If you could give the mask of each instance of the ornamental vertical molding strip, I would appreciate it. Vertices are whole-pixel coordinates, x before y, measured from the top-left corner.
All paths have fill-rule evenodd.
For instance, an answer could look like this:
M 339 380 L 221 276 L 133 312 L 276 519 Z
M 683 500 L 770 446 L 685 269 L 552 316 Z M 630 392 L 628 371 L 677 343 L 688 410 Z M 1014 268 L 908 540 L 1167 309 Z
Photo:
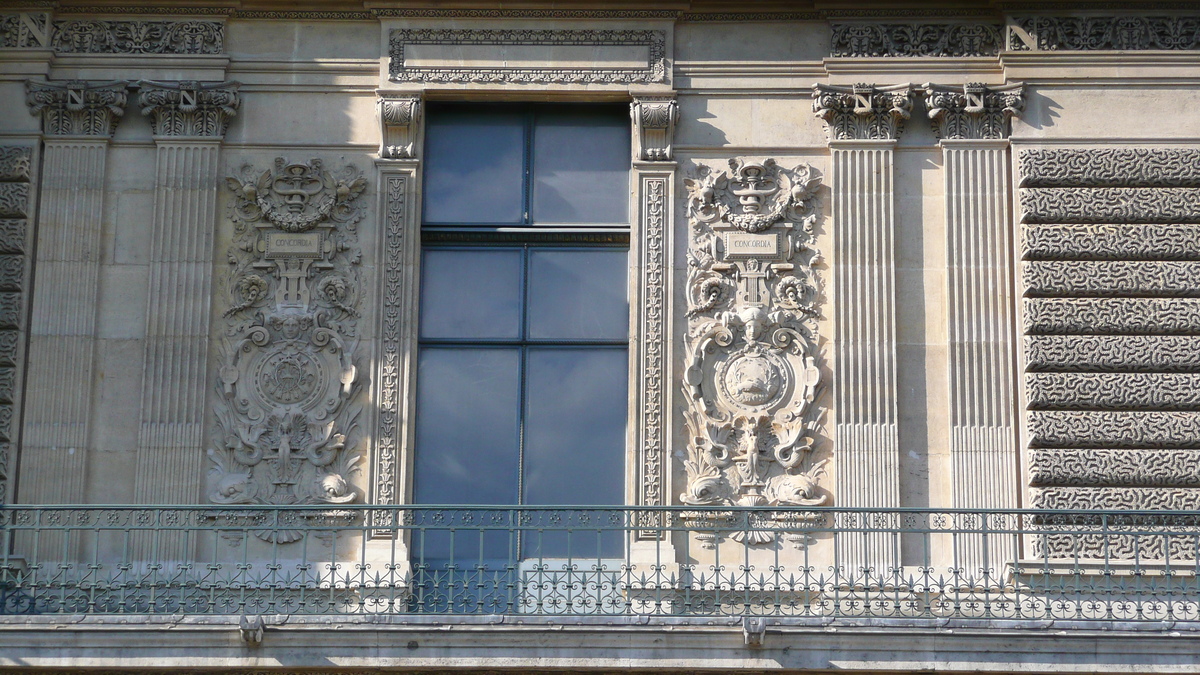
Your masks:
M 28 283 L 27 260 L 27 224 L 31 215 L 30 192 L 34 148 L 26 146 L 0 146 L 0 504 L 8 503 L 12 495 L 10 484 L 15 477 L 13 471 L 17 464 L 17 423 L 19 418 L 23 356 L 24 300 Z
M 138 101 L 142 114 L 150 118 L 156 146 L 156 169 L 154 218 L 150 245 L 147 324 L 144 343 L 141 418 L 136 459 L 134 501 L 140 504 L 192 503 L 200 499 L 208 372 L 209 330 L 220 145 L 229 122 L 239 108 L 238 83 L 156 82 L 142 81 Z
M 948 366 L 950 397 L 950 453 L 954 509 L 1005 509 L 1017 507 L 1017 449 L 1014 374 L 1012 223 L 1008 138 L 1011 118 L 1023 110 L 1023 85 L 991 88 L 976 83 L 952 88 L 925 84 L 926 107 L 943 152 L 944 164 L 948 291 Z M 1003 545 L 997 537 L 988 542 L 978 534 L 958 537 L 956 566 L 979 574 L 989 551 Z
M 632 382 L 631 412 L 635 468 L 627 474 L 635 477 L 634 504 L 651 507 L 671 505 L 671 470 L 668 451 L 670 418 L 669 395 L 671 349 L 669 338 L 672 322 L 669 312 L 673 263 L 674 184 L 677 166 L 673 160 L 673 135 L 678 112 L 674 95 L 638 97 L 631 104 L 633 173 L 636 201 L 630 239 L 632 270 L 630 367 Z M 658 540 L 662 535 L 662 530 L 646 529 L 637 531 L 638 540 Z M 651 513 L 642 513 L 638 523 L 650 526 L 661 525 Z
M 831 150 L 834 259 L 833 265 L 835 429 L 837 452 L 834 502 L 841 507 L 899 507 L 899 452 L 896 361 L 894 166 L 894 145 L 912 108 L 912 91 L 908 85 L 885 87 L 859 84 L 852 87 L 814 86 L 813 111 L 827 126 Z M 841 538 L 838 543 L 838 562 L 852 572 L 871 560 L 884 567 L 899 565 L 898 554 L 885 535 L 873 534 L 858 538 Z
M 35 285 L 38 289 L 32 311 L 19 501 L 27 503 L 71 503 L 83 501 L 87 451 L 90 443 L 97 300 L 106 158 L 109 141 L 126 106 L 126 82 L 93 83 L 73 81 L 62 83 L 27 83 L 27 100 L 31 113 L 42 118 L 44 139 Z
M 372 396 L 375 412 L 369 503 L 387 506 L 408 503 L 410 495 L 410 469 L 414 435 L 415 375 L 417 352 L 417 323 L 409 317 L 417 317 L 419 296 L 420 228 L 420 151 L 422 99 L 418 96 L 390 96 L 382 94 L 378 104 L 381 123 L 380 159 L 376 160 L 381 225 L 377 248 L 377 302 L 375 367 Z M 373 538 L 392 537 L 396 530 L 380 529 L 372 533 Z

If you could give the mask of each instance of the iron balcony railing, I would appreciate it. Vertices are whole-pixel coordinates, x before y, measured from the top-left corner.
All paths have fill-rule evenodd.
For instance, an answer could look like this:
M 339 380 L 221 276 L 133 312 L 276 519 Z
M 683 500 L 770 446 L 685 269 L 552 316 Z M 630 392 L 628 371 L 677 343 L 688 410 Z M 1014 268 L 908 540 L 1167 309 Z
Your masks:
M 781 508 L 485 507 L 381 507 L 0 506 L 0 614 L 303 614 L 599 616 L 868 618 L 1112 621 L 1200 621 L 1200 512 L 1159 512 Z

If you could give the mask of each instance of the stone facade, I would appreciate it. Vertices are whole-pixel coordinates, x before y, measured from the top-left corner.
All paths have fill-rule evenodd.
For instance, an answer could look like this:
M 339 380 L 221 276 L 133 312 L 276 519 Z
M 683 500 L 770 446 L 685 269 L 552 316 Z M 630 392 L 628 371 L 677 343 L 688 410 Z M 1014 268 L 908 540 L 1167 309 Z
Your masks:
M 1038 510 L 1200 511 L 1200 88 L 1200 15 L 1175 5 L 1135 12 L 1085 2 L 1002 13 L 993 2 L 954 11 L 924 2 L 884 11 L 869 3 L 843 9 L 579 5 L 457 9 L 349 2 L 300 10 L 273 6 L 175 7 L 13 2 L 0 13 L 0 504 L 93 504 L 321 507 L 320 518 L 348 518 L 344 506 L 412 503 L 426 127 L 431 102 L 627 103 L 630 111 L 628 420 L 624 504 L 679 509 L 641 513 L 625 558 L 637 570 L 726 564 L 911 569 L 933 559 L 940 573 L 987 565 L 1000 541 L 985 528 L 934 540 L 934 552 L 878 530 L 836 540 L 805 535 L 829 506 L 863 514 L 932 508 L 997 513 L 1028 508 L 1034 520 L 1002 575 L 1019 578 L 1022 561 L 1097 561 L 1127 570 L 1147 559 L 1196 561 L 1197 546 L 1181 543 L 1191 520 L 1144 548 L 1131 537 L 1102 540 Z M 928 661 L 878 656 L 863 632 L 813 658 L 740 651 L 813 626 L 757 627 L 735 616 L 716 628 L 681 627 L 676 661 L 629 621 L 598 637 L 635 643 L 625 658 L 545 638 L 561 652 L 539 661 L 537 641 L 510 625 L 486 634 L 475 662 L 454 656 L 474 639 L 398 623 L 358 621 L 341 638 L 317 621 L 262 652 L 294 667 L 460 669 L 514 654 L 511 667 L 618 667 L 705 669 L 833 668 L 847 653 L 861 670 L 912 668 L 1191 667 L 1185 648 L 1121 634 L 1130 647 L 1091 651 L 1066 637 L 1048 651 L 1009 646 L 999 660 L 921 634 Z M 90 663 L 87 644 L 114 626 L 80 629 L 60 648 L 48 643 L 48 624 L 0 622 L 0 646 L 35 637 L 0 664 L 133 667 L 116 652 Z M 372 565 L 408 566 L 409 551 L 378 515 L 349 547 Z M 132 568 L 162 558 L 185 562 L 208 544 L 132 535 L 125 553 Z M 194 655 L 217 668 L 256 665 L 251 647 L 222 651 L 219 622 L 195 625 Z M 301 541 L 303 523 L 221 543 L 248 555 Z M 783 543 L 757 529 L 718 526 L 720 508 L 761 507 L 761 522 L 790 527 Z M 320 661 L 317 647 L 359 648 L 386 639 L 400 647 Z M 75 541 L 54 543 L 64 560 L 116 554 Z M 678 513 L 679 536 L 663 533 L 665 512 Z M 1004 631 L 997 614 L 975 628 Z

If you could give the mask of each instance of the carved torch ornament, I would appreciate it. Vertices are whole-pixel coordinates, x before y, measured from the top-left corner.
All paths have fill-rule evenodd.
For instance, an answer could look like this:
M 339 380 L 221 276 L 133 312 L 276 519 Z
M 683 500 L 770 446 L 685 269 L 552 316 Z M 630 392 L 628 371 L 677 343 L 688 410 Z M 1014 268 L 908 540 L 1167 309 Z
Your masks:
M 260 172 L 244 166 L 240 176 L 226 178 L 234 199 L 230 209 L 236 232 L 229 256 L 224 354 L 218 380 L 217 421 L 208 496 L 216 504 L 341 504 L 359 499 L 349 480 L 362 458 L 354 452 L 352 439 L 362 407 L 355 402 L 362 383 L 354 360 L 361 285 L 356 226 L 364 211 L 359 199 L 367 183 L 352 166 L 331 173 L 317 160 L 291 164 L 280 157 L 273 169 Z M 291 541 L 292 533 L 275 531 L 259 535 L 281 542 Z
M 683 384 L 688 441 L 686 462 L 687 486 L 679 499 L 689 505 L 808 506 L 823 504 L 827 497 L 818 492 L 817 482 L 826 460 L 813 460 L 813 436 L 820 412 L 814 404 L 821 384 L 817 325 L 820 290 L 813 267 L 821 258 L 813 245 L 819 175 L 806 164 L 787 170 L 771 160 L 731 159 L 727 171 L 701 165 L 694 177 L 686 179 L 690 233 L 688 256 L 688 327 Z

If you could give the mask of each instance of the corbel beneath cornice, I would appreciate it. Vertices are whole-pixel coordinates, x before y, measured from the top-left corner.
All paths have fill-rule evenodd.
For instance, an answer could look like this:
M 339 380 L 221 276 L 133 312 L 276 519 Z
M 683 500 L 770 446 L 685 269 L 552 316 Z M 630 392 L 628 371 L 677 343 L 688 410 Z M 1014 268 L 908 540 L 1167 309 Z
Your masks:
M 969 83 L 958 87 L 924 84 L 925 102 L 935 135 L 941 139 L 1005 139 L 1010 133 L 1009 119 L 1020 115 L 1024 106 L 1024 85 L 1019 83 L 1000 87 L 990 87 L 977 83 Z
M 674 96 L 636 96 L 631 104 L 631 116 L 633 124 L 634 159 L 644 161 L 673 161 L 673 138 L 678 115 L 678 106 Z
M 168 137 L 193 137 L 220 138 L 224 136 L 231 118 L 235 116 L 240 103 L 238 92 L 239 82 L 202 83 L 194 81 L 165 82 L 144 80 L 138 83 L 140 88 L 139 101 L 142 114 L 149 117 L 154 135 Z
M 27 101 L 32 115 L 41 115 L 43 122 L 43 133 L 49 136 L 82 136 L 111 137 L 127 103 L 127 81 L 117 81 L 97 83 L 73 80 L 65 82 L 26 82 Z
M 813 113 L 826 122 L 829 140 L 895 140 L 903 130 L 903 124 L 911 115 L 913 90 L 910 84 L 903 84 L 879 87 L 872 84 L 856 84 L 851 87 L 816 84 L 813 88 Z
M 417 158 L 416 140 L 418 135 L 421 109 L 421 95 L 387 95 L 381 93 L 378 102 L 379 117 L 381 124 L 381 136 L 380 157 L 386 159 L 408 159 Z

